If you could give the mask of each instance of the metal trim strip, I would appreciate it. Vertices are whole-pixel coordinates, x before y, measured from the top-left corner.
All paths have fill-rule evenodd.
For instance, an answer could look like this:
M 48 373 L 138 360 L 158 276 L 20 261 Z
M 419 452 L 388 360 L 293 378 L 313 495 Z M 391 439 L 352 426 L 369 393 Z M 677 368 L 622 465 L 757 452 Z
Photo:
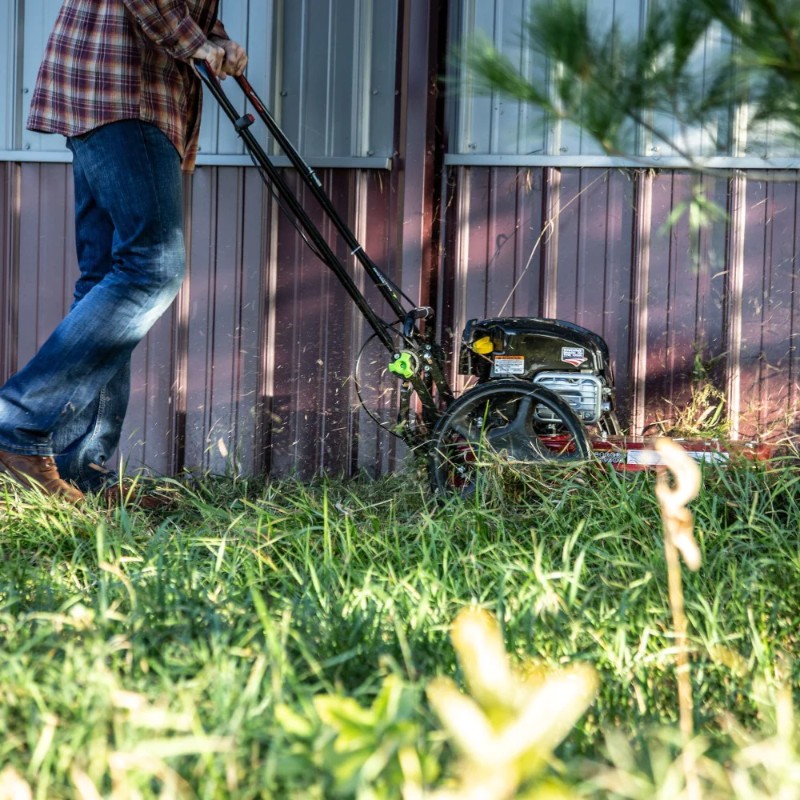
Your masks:
M 377 156 L 374 157 L 323 157 L 306 159 L 311 167 L 322 169 L 334 169 L 375 170 L 392 171 L 392 158 Z M 35 163 L 71 163 L 71 154 L 67 151 L 46 151 L 0 150 L 0 162 Z M 248 155 L 226 155 L 222 154 L 208 155 L 200 154 L 197 160 L 197 166 L 224 166 L 243 167 L 254 166 Z M 284 156 L 270 156 L 277 167 L 291 167 L 289 159 Z
M 800 159 L 795 157 L 783 157 L 770 159 L 753 157 L 723 157 L 699 158 L 691 164 L 686 159 L 674 157 L 650 158 L 599 156 L 527 155 L 461 154 L 452 153 L 445 155 L 444 166 L 486 167 L 543 167 L 566 168 L 628 168 L 651 169 L 686 169 L 691 167 L 709 170 L 800 170 Z

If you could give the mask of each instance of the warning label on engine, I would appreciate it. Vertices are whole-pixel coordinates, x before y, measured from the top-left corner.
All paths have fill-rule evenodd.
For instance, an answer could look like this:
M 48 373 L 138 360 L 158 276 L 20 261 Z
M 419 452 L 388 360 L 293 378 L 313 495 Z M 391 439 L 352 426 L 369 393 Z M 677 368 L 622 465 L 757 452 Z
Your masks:
M 496 355 L 493 361 L 493 375 L 522 375 L 525 371 L 525 357 L 522 355 L 518 356 Z
M 561 360 L 577 368 L 584 364 L 588 359 L 585 354 L 584 348 L 580 347 L 562 347 L 561 352 Z

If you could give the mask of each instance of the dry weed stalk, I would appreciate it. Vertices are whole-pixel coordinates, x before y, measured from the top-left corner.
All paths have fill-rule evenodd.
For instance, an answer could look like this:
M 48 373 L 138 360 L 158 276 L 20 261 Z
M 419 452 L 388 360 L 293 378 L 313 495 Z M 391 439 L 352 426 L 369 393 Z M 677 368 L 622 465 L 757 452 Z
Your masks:
M 698 496 L 701 484 L 701 474 L 697 463 L 673 440 L 661 437 L 654 442 L 662 464 L 657 469 L 655 493 L 660 505 L 664 532 L 664 544 L 668 578 L 668 590 L 676 642 L 676 674 L 678 689 L 680 727 L 684 743 L 684 768 L 689 798 L 700 798 L 700 789 L 695 767 L 687 746 L 693 734 L 693 703 L 687 639 L 687 621 L 685 612 L 680 561 L 681 555 L 690 570 L 695 571 L 701 567 L 701 554 L 693 533 L 693 515 L 686 505 Z

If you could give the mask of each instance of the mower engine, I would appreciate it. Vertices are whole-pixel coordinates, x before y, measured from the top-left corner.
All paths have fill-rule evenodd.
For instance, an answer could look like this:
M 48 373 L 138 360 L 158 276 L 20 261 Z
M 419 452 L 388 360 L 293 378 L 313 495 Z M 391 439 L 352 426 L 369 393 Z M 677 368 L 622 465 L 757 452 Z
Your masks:
M 583 327 L 561 320 L 541 318 L 515 317 L 468 321 L 464 331 L 460 354 L 459 373 L 476 375 L 479 384 L 500 379 L 530 380 L 551 390 L 567 402 L 580 420 L 587 426 L 597 426 L 602 434 L 619 435 L 621 431 L 614 409 L 614 386 L 608 346 L 602 337 Z M 536 419 L 544 423 L 557 420 L 547 418 L 552 413 L 542 406 L 535 410 Z

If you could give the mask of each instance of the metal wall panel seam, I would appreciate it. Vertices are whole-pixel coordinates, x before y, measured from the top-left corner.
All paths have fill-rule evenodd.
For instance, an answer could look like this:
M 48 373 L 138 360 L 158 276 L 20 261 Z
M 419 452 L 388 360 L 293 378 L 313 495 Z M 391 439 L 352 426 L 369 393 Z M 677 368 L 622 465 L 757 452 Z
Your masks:
M 561 170 L 556 168 L 546 168 L 543 175 L 546 197 L 544 206 L 546 215 L 543 221 L 543 227 L 550 227 L 551 233 L 543 242 L 545 249 L 544 269 L 542 277 L 541 307 L 539 314 L 545 317 L 555 317 L 557 313 L 558 289 L 558 264 L 560 231 L 559 218 L 561 210 Z
M 262 336 L 261 352 L 263 374 L 261 383 L 264 406 L 261 410 L 260 428 L 261 428 L 262 467 L 268 474 L 272 468 L 272 435 L 274 422 L 273 403 L 275 392 L 275 364 L 276 360 L 275 343 L 278 249 L 278 220 L 280 212 L 279 205 L 271 201 L 271 194 L 265 186 L 263 192 L 266 199 L 265 206 L 268 212 L 262 235 L 262 252 L 264 256 L 262 263 L 262 272 L 266 272 L 264 279 L 265 295 L 263 299 L 264 317 L 261 330 Z
M 790 383 L 789 406 L 789 413 L 796 418 L 800 410 L 800 380 L 798 376 L 798 365 L 800 361 L 800 352 L 798 352 L 798 342 L 800 342 L 800 331 L 798 327 L 800 320 L 798 313 L 800 309 L 800 292 L 798 288 L 798 270 L 795 263 L 792 276 L 791 298 L 791 317 L 789 375 Z M 797 258 L 800 251 L 800 188 L 795 184 L 795 210 L 793 248 Z
M 350 129 L 355 140 L 351 145 L 351 152 L 365 153 L 369 146 L 369 127 L 373 54 L 372 41 L 372 17 L 373 5 L 371 1 L 356 0 L 355 5 L 353 40 L 353 50 L 358 52 L 357 63 L 362 64 L 362 69 L 353 69 L 353 101 L 351 112 Z M 364 35 L 365 31 L 370 33 Z
M 683 170 L 695 167 L 702 170 L 713 170 L 730 171 L 739 169 L 758 170 L 766 172 L 800 169 L 800 159 L 792 156 L 783 156 L 771 158 L 756 156 L 719 156 L 700 158 L 690 161 L 682 157 L 665 157 L 588 155 L 542 154 L 513 155 L 505 154 L 483 153 L 461 154 L 452 152 L 445 154 L 444 163 L 448 166 L 472 166 L 483 167 L 510 166 L 523 167 L 602 168 L 666 169 Z
M 327 16 L 327 46 L 325 52 L 326 67 L 324 71 L 325 87 L 325 96 L 322 104 L 325 111 L 323 141 L 323 152 L 327 155 L 332 151 L 336 137 L 336 120 L 334 116 L 335 105 L 334 100 L 335 87 L 339 76 L 336 69 L 337 65 L 335 54 L 336 25 L 334 21 L 337 16 L 333 8 L 329 6 Z
M 685 169 L 690 165 L 683 159 L 640 159 L 617 157 L 581 156 L 544 156 L 470 155 L 444 154 L 444 167 L 530 167 L 585 168 L 678 169 Z M 800 158 L 787 158 L 721 157 L 697 161 L 697 165 L 706 170 L 732 171 L 737 170 L 762 171 L 768 175 L 775 171 L 800 170 Z M 392 158 L 383 156 L 309 156 L 304 158 L 312 168 L 325 169 L 358 169 L 391 171 L 393 167 Z M 71 154 L 67 151 L 46 151 L 0 150 L 0 162 L 29 163 L 71 163 Z M 225 154 L 200 154 L 197 160 L 197 166 L 238 166 L 255 168 L 249 156 Z M 270 154 L 271 161 L 278 167 L 290 167 L 288 157 Z
M 273 49 L 273 61 L 272 84 L 269 88 L 270 95 L 272 100 L 272 112 L 276 120 L 280 120 L 283 127 L 286 127 L 283 106 L 284 91 L 282 89 L 285 79 L 285 64 L 284 60 L 285 40 L 285 17 L 284 0 L 274 0 L 274 14 L 271 44 Z M 278 151 L 277 146 L 270 136 L 267 152 L 273 155 Z M 301 143 L 297 137 L 293 144 L 300 150 Z
M 399 267 L 398 282 L 401 289 L 418 304 L 428 304 L 429 282 L 433 267 L 430 240 L 433 213 L 434 167 L 432 110 L 432 79 L 438 72 L 438 65 L 431 63 L 432 28 L 435 24 L 432 9 L 427 0 L 411 0 L 405 4 L 399 58 L 399 91 L 398 153 L 403 165 L 398 181 L 399 195 L 399 221 L 396 240 Z
M 193 245 L 192 207 L 193 203 L 192 180 L 191 176 L 185 176 L 183 181 L 185 246 L 187 257 L 187 268 L 183 283 L 174 304 L 175 326 L 173 333 L 174 359 L 174 372 L 171 392 L 172 396 L 172 423 L 173 439 L 170 449 L 171 469 L 176 473 L 186 467 L 186 438 L 189 355 L 188 345 L 192 279 L 191 258 Z
M 19 13 L 18 0 L 6 0 L 5 19 L 0 25 L 0 44 L 4 52 L 4 67 L 0 76 L 0 108 L 10 109 L 10 113 L 0 115 L 0 142 L 4 147 L 13 148 L 18 144 L 16 134 L 17 123 L 21 114 L 21 100 L 22 94 L 18 89 L 20 76 L 22 69 L 22 49 L 19 45 L 21 34 L 21 24 L 18 28 Z
M 475 105 L 479 102 L 486 103 L 485 99 L 477 97 L 475 92 L 471 91 L 469 80 L 464 70 L 459 70 L 457 88 L 453 94 L 459 98 L 454 101 L 457 117 L 455 134 L 453 138 L 455 147 L 458 152 L 475 148 L 473 124 L 473 119 L 477 118 L 486 119 L 489 115 L 475 114 Z M 475 26 L 476 8 L 476 0 L 463 0 L 453 4 L 458 7 L 460 14 L 457 24 L 457 45 L 466 39 Z
M 332 377 L 331 360 L 332 341 L 340 331 L 334 326 L 342 322 L 333 310 L 337 305 L 333 293 L 337 287 L 332 271 L 312 259 L 309 267 L 320 269 L 320 296 L 329 299 L 320 310 L 319 324 L 316 344 L 319 349 L 319 357 L 316 362 L 319 367 L 312 379 L 317 392 L 318 408 L 314 409 L 317 414 L 315 424 L 317 432 L 316 471 L 324 474 L 326 466 L 326 440 L 328 436 L 330 417 L 333 413 L 333 400 L 329 392 L 330 387 L 335 381 Z M 332 223 L 324 218 L 319 224 L 326 240 L 332 243 L 333 250 L 338 254 L 338 250 Z M 335 180 L 329 173 L 324 180 L 326 192 L 337 208 Z M 346 218 L 346 209 L 341 209 Z
M 1 283 L 3 294 L 0 298 L 0 330 L 3 336 L 0 352 L 0 380 L 5 380 L 18 370 L 18 332 L 20 307 L 19 302 L 19 226 L 21 203 L 21 167 L 9 164 L 0 169 L 0 173 L 4 173 L 4 202 L 6 212 L 3 216 L 2 231 L 4 266 L 0 267 Z
M 346 382 L 347 390 L 347 442 L 349 449 L 349 463 L 351 469 L 358 466 L 359 417 L 358 402 L 354 381 L 359 377 L 354 375 Z M 366 175 L 356 174 L 354 182 L 354 220 L 353 231 L 358 242 L 366 243 L 367 199 Z M 366 335 L 366 327 L 362 318 L 354 312 L 351 305 L 350 312 L 353 316 L 353 323 L 350 328 L 350 341 L 348 350 L 351 355 L 351 363 L 354 364 Z M 364 269 L 356 269 L 353 275 L 354 281 L 363 294 L 366 290 Z
M 738 173 L 731 179 L 730 194 L 730 241 L 728 261 L 728 285 L 725 322 L 726 344 L 726 388 L 728 420 L 731 438 L 735 439 L 739 438 L 741 403 L 741 380 L 742 310 L 744 275 L 744 256 L 746 225 L 746 201 L 747 179 L 745 173 Z
M 391 157 L 377 156 L 330 156 L 313 156 L 303 159 L 314 169 L 355 169 L 391 171 L 393 166 Z M 0 163 L 71 163 L 72 159 L 69 151 L 38 151 L 6 150 L 0 152 Z M 197 166 L 224 166 L 256 168 L 250 156 L 225 154 L 198 155 Z M 270 155 L 269 158 L 276 167 L 287 168 L 291 166 L 288 157 L 280 155 Z M 800 167 L 800 162 L 795 163 Z
M 635 206 L 636 221 L 634 237 L 634 252 L 633 301 L 631 313 L 630 350 L 631 422 L 630 427 L 631 433 L 637 433 L 643 429 L 645 422 L 645 390 L 647 363 L 648 297 L 649 289 L 650 257 L 650 243 L 652 219 L 652 202 L 653 174 L 648 171 L 640 174 L 638 178 Z
M 465 310 L 467 306 L 468 275 L 470 230 L 472 217 L 471 196 L 472 170 L 466 169 L 461 171 L 457 192 L 457 216 L 456 251 L 454 255 L 453 288 L 456 299 L 454 304 L 453 335 L 454 350 L 460 347 L 460 337 L 466 321 Z M 458 375 L 458 359 L 454 358 L 451 365 L 451 382 L 454 387 L 463 388 L 464 378 Z
M 450 201 L 450 170 L 442 168 L 440 175 L 440 194 L 442 204 L 440 216 L 440 240 L 441 244 L 436 268 L 438 272 L 438 283 L 439 291 L 434 299 L 435 323 L 435 330 L 436 340 L 444 345 L 447 337 L 445 315 L 448 304 L 452 312 L 452 304 L 446 303 L 446 297 L 448 293 L 448 285 L 446 279 L 446 270 L 451 256 L 448 252 L 449 232 L 448 225 L 449 219 L 448 208 Z

